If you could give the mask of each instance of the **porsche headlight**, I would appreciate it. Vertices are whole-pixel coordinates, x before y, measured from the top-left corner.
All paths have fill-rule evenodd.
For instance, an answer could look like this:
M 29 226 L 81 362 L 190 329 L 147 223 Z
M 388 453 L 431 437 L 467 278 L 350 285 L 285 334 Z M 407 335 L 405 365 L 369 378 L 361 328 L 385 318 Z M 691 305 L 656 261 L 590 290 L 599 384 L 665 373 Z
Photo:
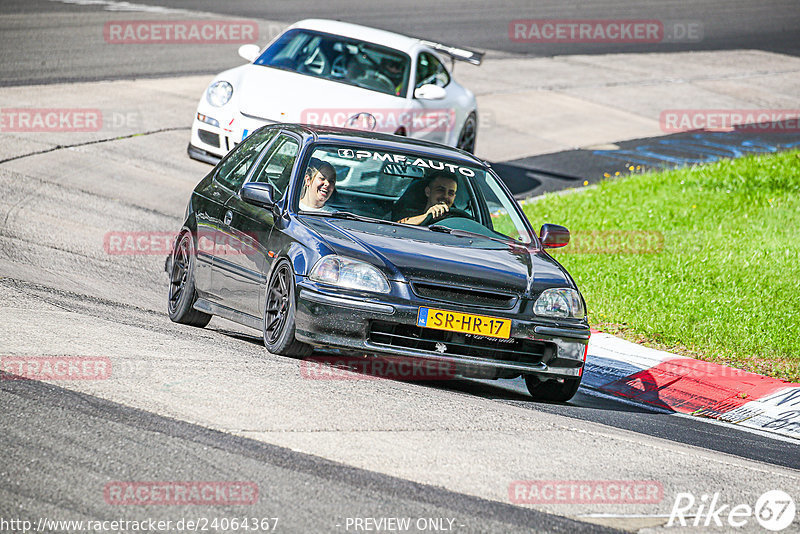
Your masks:
M 540 316 L 562 318 L 583 318 L 585 315 L 585 310 L 580 295 L 576 290 L 565 288 L 552 288 L 543 291 L 534 304 L 534 313 Z
M 321 258 L 312 269 L 309 278 L 313 281 L 351 289 L 382 293 L 388 293 L 390 289 L 387 279 L 378 269 L 367 263 L 334 255 Z
M 219 107 L 223 106 L 231 99 L 233 91 L 232 85 L 228 82 L 224 81 L 218 81 L 209 86 L 206 93 L 207 100 L 212 106 Z

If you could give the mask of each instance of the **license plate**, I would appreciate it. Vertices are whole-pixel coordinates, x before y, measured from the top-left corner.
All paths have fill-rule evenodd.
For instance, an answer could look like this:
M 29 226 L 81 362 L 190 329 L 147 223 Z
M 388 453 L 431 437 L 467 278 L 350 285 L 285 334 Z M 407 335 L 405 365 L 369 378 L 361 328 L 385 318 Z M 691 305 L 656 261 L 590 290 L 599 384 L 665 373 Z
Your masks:
M 506 339 L 510 337 L 511 320 L 479 315 L 460 313 L 458 312 L 420 307 L 418 313 L 417 326 L 435 329 Z

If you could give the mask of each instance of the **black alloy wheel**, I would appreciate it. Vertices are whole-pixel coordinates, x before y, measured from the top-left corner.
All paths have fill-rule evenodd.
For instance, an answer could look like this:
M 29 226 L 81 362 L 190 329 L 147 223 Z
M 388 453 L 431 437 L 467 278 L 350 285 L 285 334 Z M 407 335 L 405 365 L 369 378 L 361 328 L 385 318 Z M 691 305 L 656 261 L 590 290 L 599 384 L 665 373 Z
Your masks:
M 313 350 L 309 345 L 295 340 L 295 295 L 294 276 L 291 266 L 288 261 L 282 260 L 275 268 L 268 284 L 263 325 L 263 337 L 265 346 L 271 353 L 286 356 L 306 356 L 311 354 Z
M 173 322 L 204 328 L 211 319 L 211 315 L 195 310 L 193 306 L 197 298 L 194 280 L 195 259 L 193 241 L 191 234 L 187 232 L 182 234 L 172 254 L 172 259 L 170 271 L 170 283 L 168 297 L 168 315 Z

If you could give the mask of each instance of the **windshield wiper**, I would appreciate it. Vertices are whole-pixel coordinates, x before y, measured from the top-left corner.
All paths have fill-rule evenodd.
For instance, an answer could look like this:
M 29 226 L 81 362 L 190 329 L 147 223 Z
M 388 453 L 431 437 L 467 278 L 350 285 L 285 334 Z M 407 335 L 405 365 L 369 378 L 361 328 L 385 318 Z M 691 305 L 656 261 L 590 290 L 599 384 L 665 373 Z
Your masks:
M 384 222 L 379 219 L 358 215 L 354 213 L 346 211 L 337 211 L 333 212 L 330 212 L 327 214 L 331 217 L 369 222 Z
M 445 233 L 459 237 L 478 238 L 483 238 L 509 245 L 515 245 L 519 244 L 510 238 L 503 239 L 475 232 L 467 231 L 468 230 L 455 229 L 441 225 L 436 224 L 428 226 L 429 230 Z
M 346 211 L 324 212 L 326 211 L 301 211 L 298 213 L 305 215 L 311 215 L 352 220 L 382 224 L 402 226 L 405 227 L 405 224 L 392 221 L 359 215 Z

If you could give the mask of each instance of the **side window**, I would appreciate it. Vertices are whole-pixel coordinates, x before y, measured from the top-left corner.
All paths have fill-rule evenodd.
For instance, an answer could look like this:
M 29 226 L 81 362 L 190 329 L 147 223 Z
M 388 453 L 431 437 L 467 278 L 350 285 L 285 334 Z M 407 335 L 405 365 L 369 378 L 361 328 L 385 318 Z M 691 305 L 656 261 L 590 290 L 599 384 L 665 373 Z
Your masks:
M 236 147 L 231 155 L 221 164 L 216 173 L 214 178 L 223 185 L 234 191 L 239 189 L 244 181 L 252 165 L 256 160 L 262 149 L 266 146 L 276 133 L 275 129 L 270 129 L 265 131 L 252 134 Z
M 445 67 L 436 57 L 429 53 L 423 52 L 418 57 L 416 77 L 416 89 L 426 84 L 432 84 L 441 87 L 446 87 L 450 82 L 450 77 Z
M 272 184 L 275 189 L 275 200 L 280 200 L 287 190 L 293 165 L 297 156 L 299 149 L 299 143 L 294 139 L 282 133 L 273 144 L 254 172 L 252 181 Z

